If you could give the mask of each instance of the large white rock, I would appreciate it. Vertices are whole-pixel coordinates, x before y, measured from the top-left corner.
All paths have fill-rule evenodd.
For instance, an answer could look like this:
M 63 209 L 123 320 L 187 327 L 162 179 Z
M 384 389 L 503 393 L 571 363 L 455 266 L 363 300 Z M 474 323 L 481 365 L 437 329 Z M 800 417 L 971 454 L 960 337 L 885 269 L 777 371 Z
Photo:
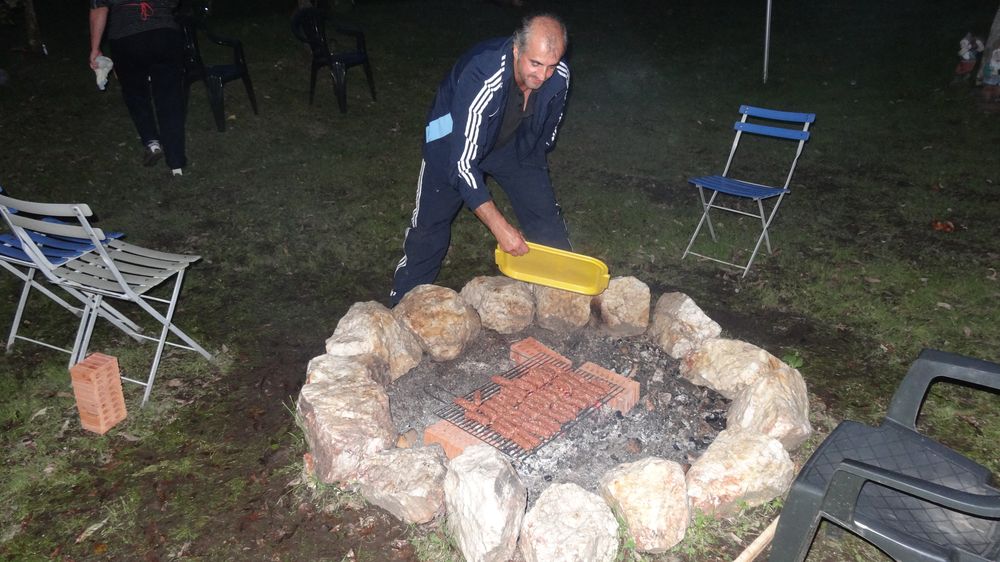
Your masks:
M 409 524 L 421 524 L 429 522 L 444 511 L 444 479 L 447 471 L 445 464 L 447 460 L 439 444 L 433 446 L 404 449 L 390 449 L 366 458 L 362 464 L 358 479 L 361 494 L 367 501 L 388 511 L 401 520 Z
M 483 327 L 504 334 L 516 333 L 530 326 L 534 319 L 535 307 L 533 292 L 529 284 L 502 276 L 478 276 L 469 281 L 462 289 L 460 293 L 463 300 L 477 311 Z
M 422 347 L 435 361 L 447 361 L 459 356 L 471 340 L 478 336 L 481 326 L 478 314 L 453 289 L 426 284 L 416 287 L 407 293 L 392 311 L 396 319 L 414 334 Z
M 390 413 L 388 396 L 382 387 L 359 370 L 353 377 L 345 376 L 335 380 L 327 380 L 304 385 L 298 398 L 297 409 L 313 459 L 313 469 L 316 479 L 326 483 L 347 482 L 354 479 L 364 458 L 391 447 L 395 439 L 395 430 Z
M 373 355 L 340 356 L 325 354 L 312 359 L 307 366 L 305 384 L 308 384 L 327 381 L 331 382 L 346 378 L 351 379 L 361 374 L 384 387 L 391 381 L 387 365 L 380 359 Z
M 485 444 L 472 446 L 450 461 L 444 485 L 447 514 L 447 528 L 456 541 L 465 559 L 470 562 L 508 562 L 515 551 L 517 540 L 527 501 L 527 492 L 514 469 L 502 454 L 491 446 Z
M 684 358 L 679 365 L 679 374 L 694 384 L 709 387 L 729 399 L 734 399 L 738 392 L 754 383 L 761 377 L 777 369 L 783 363 L 768 352 L 752 344 L 738 340 L 715 338 L 706 341 L 695 351 Z
M 614 560 L 618 547 L 617 522 L 609 506 L 598 496 L 573 483 L 551 485 L 539 496 L 531 510 L 526 515 L 521 529 L 520 550 L 526 562 L 593 562 Z
M 613 278 L 604 292 L 594 297 L 593 302 L 599 313 L 603 328 L 610 334 L 616 336 L 631 336 L 643 334 L 647 329 L 649 324 L 651 304 L 651 295 L 649 287 L 639 279 L 630 276 Z
M 727 428 L 739 427 L 767 435 L 780 441 L 786 450 L 792 451 L 811 435 L 812 429 L 809 419 L 809 402 L 806 385 L 800 373 L 782 362 L 777 368 L 759 377 L 755 382 L 741 390 L 736 396 L 730 406 L 727 415 Z
M 333 334 L 326 342 L 326 350 L 328 354 L 340 356 L 350 356 L 371 355 L 378 358 L 388 366 L 391 379 L 395 380 L 417 365 L 422 357 L 422 349 L 414 336 L 397 322 L 390 310 L 378 302 L 356 302 L 340 320 Z
M 600 481 L 600 491 L 607 503 L 621 515 L 635 541 L 636 549 L 643 552 L 662 553 L 684 539 L 689 519 L 688 502 L 684 470 L 679 463 L 655 457 L 650 457 L 636 462 L 620 465 L 604 474 Z
M 591 312 L 591 304 L 593 297 L 559 289 L 538 285 L 534 285 L 534 292 L 536 307 L 536 322 L 538 326 L 556 332 L 571 332 L 584 327 L 589 323 Z
M 779 441 L 759 433 L 738 429 L 728 429 L 721 432 L 705 452 L 690 468 L 686 477 L 690 508 L 708 514 L 724 515 L 736 513 L 742 501 L 751 506 L 762 504 L 784 494 L 788 489 L 794 477 L 794 465 L 787 452 Z
M 707 339 L 718 337 L 721 333 L 721 327 L 701 310 L 690 297 L 682 293 L 677 292 L 662 294 L 655 305 L 652 321 L 648 333 L 663 350 L 674 358 L 679 359 L 694 351 Z

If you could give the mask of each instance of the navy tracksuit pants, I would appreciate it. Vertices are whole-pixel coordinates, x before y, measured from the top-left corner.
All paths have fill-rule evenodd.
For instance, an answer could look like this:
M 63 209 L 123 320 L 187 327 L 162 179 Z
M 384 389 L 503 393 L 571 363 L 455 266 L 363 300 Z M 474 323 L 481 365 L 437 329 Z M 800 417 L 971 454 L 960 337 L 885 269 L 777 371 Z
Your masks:
M 422 161 L 418 182 L 415 207 L 404 240 L 404 255 L 397 266 L 390 295 L 392 304 L 396 304 L 409 290 L 418 285 L 433 283 L 437 276 L 450 244 L 452 223 L 463 205 L 463 199 L 457 190 L 449 184 L 447 167 Z M 511 140 L 507 145 L 488 154 L 480 163 L 479 168 L 494 178 L 508 196 L 516 216 L 518 225 L 528 241 L 571 251 L 566 227 L 560 208 L 555 198 L 547 167 L 522 163 L 516 153 L 515 142 Z M 544 156 L 525 160 L 546 162 Z

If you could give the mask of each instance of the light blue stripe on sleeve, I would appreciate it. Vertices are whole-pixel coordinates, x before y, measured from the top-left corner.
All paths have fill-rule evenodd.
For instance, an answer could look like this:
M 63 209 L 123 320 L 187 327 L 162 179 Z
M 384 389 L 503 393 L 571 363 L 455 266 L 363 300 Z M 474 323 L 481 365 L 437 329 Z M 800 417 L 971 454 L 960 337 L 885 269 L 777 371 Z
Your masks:
M 429 143 L 439 139 L 451 133 L 453 128 L 453 121 L 450 113 L 442 116 L 429 123 L 426 128 L 425 135 L 426 142 Z

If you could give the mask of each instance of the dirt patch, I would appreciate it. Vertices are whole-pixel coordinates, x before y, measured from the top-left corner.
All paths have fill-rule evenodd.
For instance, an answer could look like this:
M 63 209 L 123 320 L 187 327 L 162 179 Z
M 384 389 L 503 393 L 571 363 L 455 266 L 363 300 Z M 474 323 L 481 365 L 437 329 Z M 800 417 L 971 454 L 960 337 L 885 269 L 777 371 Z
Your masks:
M 412 428 L 422 434 L 422 429 L 440 420 L 435 412 L 450 405 L 453 397 L 464 395 L 489 382 L 489 377 L 515 367 L 509 356 L 510 344 L 529 336 L 570 359 L 575 366 L 591 361 L 640 383 L 640 402 L 625 416 L 606 407 L 576 421 L 567 431 L 526 458 L 512 462 L 529 492 L 529 506 L 550 483 L 573 482 L 590 491 L 597 492 L 600 476 L 615 466 L 653 456 L 688 464 L 702 453 L 724 427 L 728 401 L 713 391 L 690 384 L 678 375 L 678 362 L 645 337 L 614 338 L 602 334 L 594 326 L 565 335 L 534 326 L 517 334 L 507 335 L 485 330 L 457 360 L 439 363 L 426 360 L 388 388 L 393 419 L 399 433 Z
M 360 559 L 392 561 L 416 561 L 416 554 L 408 539 L 413 530 L 383 510 L 365 504 L 360 498 L 333 490 L 313 495 L 298 483 L 300 460 L 304 449 L 289 409 L 303 382 L 306 363 L 317 351 L 295 339 L 277 336 L 260 344 L 273 351 L 259 363 L 236 367 L 237 376 L 222 381 L 219 395 L 226 398 L 179 422 L 178 430 L 194 438 L 219 439 L 224 445 L 210 458 L 200 454 L 198 471 L 207 471 L 211 478 L 195 478 L 195 486 L 185 484 L 185 478 L 166 478 L 153 474 L 144 477 L 145 505 L 141 512 L 144 547 L 135 554 L 120 559 L 134 560 L 138 554 L 150 561 L 189 556 L 220 560 L 332 560 Z M 185 514 L 177 506 L 189 500 L 201 505 L 200 517 L 210 517 L 213 531 L 177 550 L 176 541 L 168 541 L 184 523 Z M 164 458 L 159 450 L 152 457 L 135 465 L 147 465 Z M 194 453 L 186 448 L 176 454 L 183 458 Z M 137 448 L 132 454 L 138 457 L 151 453 Z M 216 430 L 214 421 L 225 420 Z

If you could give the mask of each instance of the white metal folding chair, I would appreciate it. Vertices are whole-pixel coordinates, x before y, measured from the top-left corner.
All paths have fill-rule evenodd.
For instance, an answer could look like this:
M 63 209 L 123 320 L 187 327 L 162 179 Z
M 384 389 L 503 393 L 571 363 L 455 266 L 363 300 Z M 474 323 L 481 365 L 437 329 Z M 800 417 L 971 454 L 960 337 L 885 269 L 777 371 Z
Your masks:
M 809 128 L 815 119 L 815 114 L 781 111 L 744 105 L 738 110 L 742 117 L 734 124 L 735 136 L 725 168 L 721 175 L 697 177 L 687 180 L 698 188 L 703 212 L 696 228 L 683 254 L 682 259 L 690 254 L 738 268 L 746 276 L 762 244 L 766 245 L 768 253 L 772 252 L 768 230 L 785 195 L 790 192 L 789 186 L 804 145 L 810 136 Z M 797 146 L 783 185 L 773 186 L 735 179 L 730 174 L 742 135 L 746 133 L 786 141 L 795 141 Z M 693 246 L 702 228 L 706 223 L 713 242 L 718 240 L 710 215 L 712 209 L 758 218 L 762 229 L 746 264 L 736 263 L 692 251 Z M 796 128 L 755 123 L 747 119 L 752 118 L 786 124 L 797 124 Z M 740 201 L 751 201 L 756 211 L 747 211 L 739 206 Z
M 22 340 L 72 355 L 72 350 L 57 346 L 19 333 L 26 306 L 32 289 L 44 295 L 76 316 L 81 318 L 87 298 L 74 289 L 62 287 L 79 305 L 72 305 L 34 277 L 38 267 L 23 250 L 19 239 L 11 233 L 2 233 L 0 237 L 0 265 L 23 283 L 6 345 L 6 353 L 11 352 L 17 340 Z M 80 239 L 62 239 L 37 236 L 39 246 L 52 263 L 62 263 L 93 250 L 93 246 L 89 241 Z M 137 341 L 141 341 L 141 328 L 105 301 L 98 313 L 116 327 Z M 118 238 L 122 233 L 108 233 L 109 238 Z
M 86 204 L 53 204 L 24 201 L 0 195 L 0 211 L 35 266 L 50 281 L 65 289 L 79 293 L 85 303 L 71 356 L 71 366 L 85 357 L 97 317 L 101 316 L 105 297 L 134 303 L 162 326 L 158 337 L 135 334 L 142 338 L 158 342 L 148 376 L 144 381 L 123 376 L 123 380 L 144 386 L 143 405 L 148 401 L 164 347 L 168 345 L 198 352 L 208 360 L 212 356 L 172 322 L 186 268 L 201 257 L 155 251 L 108 238 L 102 230 L 91 225 L 88 219 L 93 214 Z M 62 263 L 52 261 L 36 240 L 38 236 L 88 239 L 95 249 Z M 148 292 L 173 278 L 173 288 L 169 299 L 153 297 Z M 26 215 L 54 217 L 67 222 L 55 222 L 36 219 Z M 172 333 L 185 344 L 167 341 L 168 333 Z M 159 312 L 150 302 L 166 305 L 166 312 Z

